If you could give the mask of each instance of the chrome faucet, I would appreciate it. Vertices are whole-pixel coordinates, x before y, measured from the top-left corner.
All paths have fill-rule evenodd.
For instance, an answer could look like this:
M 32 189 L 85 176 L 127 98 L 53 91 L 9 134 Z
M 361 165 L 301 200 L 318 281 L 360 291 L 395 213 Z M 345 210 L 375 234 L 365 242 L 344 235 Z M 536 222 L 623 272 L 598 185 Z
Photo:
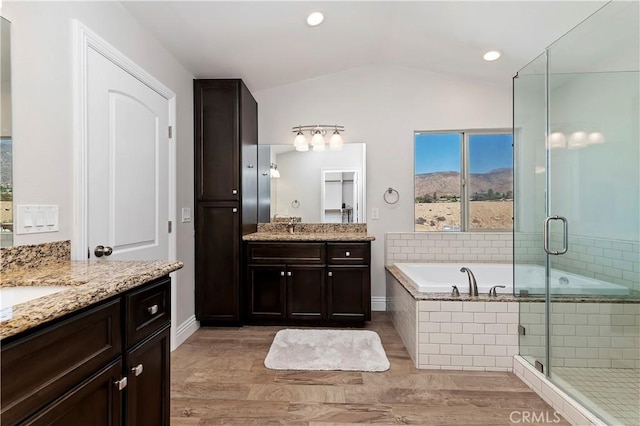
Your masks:
M 291 217 L 287 225 L 287 230 L 290 234 L 294 234 L 296 221 L 294 217 Z
M 471 270 L 466 267 L 462 267 L 459 272 L 466 272 L 468 276 L 469 286 L 469 296 L 478 296 L 478 291 L 476 279 L 474 275 Z

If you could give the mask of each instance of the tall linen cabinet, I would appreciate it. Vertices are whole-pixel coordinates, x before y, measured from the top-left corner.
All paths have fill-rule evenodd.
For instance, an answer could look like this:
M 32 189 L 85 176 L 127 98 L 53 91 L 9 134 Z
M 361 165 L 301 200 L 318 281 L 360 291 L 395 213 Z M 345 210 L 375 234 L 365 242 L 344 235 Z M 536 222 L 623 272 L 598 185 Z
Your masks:
M 194 84 L 195 187 L 196 317 L 203 325 L 236 325 L 242 322 L 242 235 L 256 231 L 258 215 L 257 103 L 241 79 L 195 79 Z

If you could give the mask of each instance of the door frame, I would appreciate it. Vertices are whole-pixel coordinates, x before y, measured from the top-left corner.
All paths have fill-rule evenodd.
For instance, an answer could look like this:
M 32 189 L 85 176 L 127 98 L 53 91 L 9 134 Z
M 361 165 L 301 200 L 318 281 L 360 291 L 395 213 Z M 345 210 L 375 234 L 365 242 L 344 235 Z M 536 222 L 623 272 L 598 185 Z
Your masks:
M 176 261 L 177 252 L 176 227 L 176 148 L 177 144 L 176 117 L 176 94 L 162 83 L 78 20 L 74 18 L 73 23 L 74 104 L 74 218 L 71 260 L 86 260 L 88 243 L 88 169 L 87 159 L 88 135 L 87 87 L 88 83 L 88 50 L 92 49 L 150 88 L 168 101 L 168 123 L 172 130 L 172 136 L 168 141 L 168 218 L 174 226 L 168 237 L 168 252 L 167 260 L 171 262 Z M 174 271 L 171 275 L 171 298 L 173 302 L 171 308 L 171 336 L 172 348 L 176 340 L 177 316 L 175 301 L 177 294 L 177 275 Z

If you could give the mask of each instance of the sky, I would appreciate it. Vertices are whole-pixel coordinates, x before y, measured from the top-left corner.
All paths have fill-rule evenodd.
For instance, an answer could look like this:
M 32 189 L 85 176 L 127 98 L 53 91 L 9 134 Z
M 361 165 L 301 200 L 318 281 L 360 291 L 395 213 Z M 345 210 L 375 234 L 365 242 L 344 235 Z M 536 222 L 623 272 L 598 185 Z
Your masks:
M 460 171 L 462 133 L 415 133 L 415 174 L 451 171 Z M 512 134 L 476 134 L 469 137 L 469 159 L 470 173 L 485 173 L 495 169 L 513 168 L 512 155 Z

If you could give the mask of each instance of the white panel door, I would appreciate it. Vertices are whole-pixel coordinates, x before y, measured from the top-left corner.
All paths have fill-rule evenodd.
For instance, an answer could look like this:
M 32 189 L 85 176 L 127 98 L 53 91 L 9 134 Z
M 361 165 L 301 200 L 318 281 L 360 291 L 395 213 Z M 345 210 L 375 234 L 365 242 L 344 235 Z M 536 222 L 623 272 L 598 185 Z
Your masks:
M 168 259 L 168 100 L 93 49 L 88 48 L 87 97 L 88 147 L 87 151 L 88 195 L 87 227 L 88 231 L 88 249 L 90 258 L 129 260 Z

